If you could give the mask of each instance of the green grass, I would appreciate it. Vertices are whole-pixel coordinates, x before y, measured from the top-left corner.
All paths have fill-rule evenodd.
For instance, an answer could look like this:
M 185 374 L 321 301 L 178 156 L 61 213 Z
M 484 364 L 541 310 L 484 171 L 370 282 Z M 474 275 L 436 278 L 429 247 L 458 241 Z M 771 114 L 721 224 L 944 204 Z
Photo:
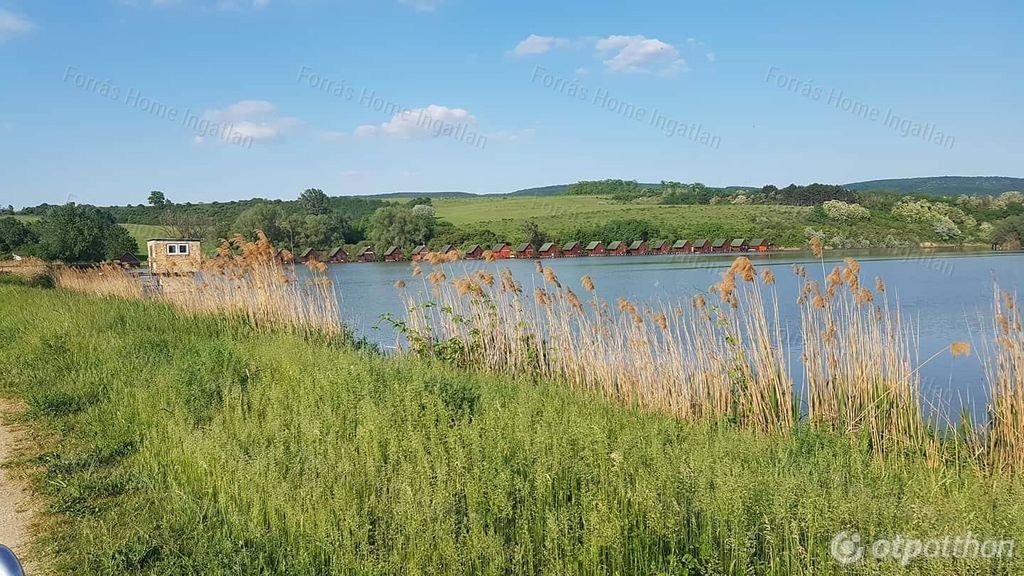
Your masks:
M 158 304 L 97 299 L 48 290 L 0 286 L 0 394 L 25 400 L 42 449 L 29 463 L 38 465 L 36 487 L 45 494 L 55 520 L 48 541 L 64 574 L 846 574 L 829 558 L 829 544 L 836 531 L 855 528 L 866 537 L 899 534 L 924 537 L 966 533 L 1024 538 L 1024 502 L 1020 478 L 982 476 L 971 467 L 929 468 L 915 456 L 895 457 L 883 466 L 850 439 L 803 432 L 784 438 L 741 432 L 727 425 L 693 424 L 613 404 L 551 384 L 459 372 L 409 359 L 384 359 L 338 345 L 252 331 L 212 319 L 193 319 Z M 904 569 L 891 562 L 861 564 L 864 574 L 1020 573 L 1020 559 L 999 565 L 921 559 Z
M 811 207 L 764 205 L 695 205 L 691 206 L 621 203 L 597 196 L 563 196 L 541 197 L 510 197 L 490 196 L 475 198 L 439 198 L 432 201 L 438 216 L 460 228 L 489 230 L 510 242 L 525 241 L 522 225 L 527 220 L 534 220 L 541 230 L 567 241 L 563 236 L 579 228 L 603 224 L 616 219 L 638 219 L 650 221 L 672 239 L 756 238 L 765 236 L 778 246 L 801 247 L 807 240 L 804 228 L 811 227 L 826 232 L 828 239 L 838 235 L 877 243 L 890 235 L 900 241 L 915 242 L 930 239 L 930 232 L 894 220 L 891 216 L 875 214 L 870 220 L 846 226 L 815 218 Z

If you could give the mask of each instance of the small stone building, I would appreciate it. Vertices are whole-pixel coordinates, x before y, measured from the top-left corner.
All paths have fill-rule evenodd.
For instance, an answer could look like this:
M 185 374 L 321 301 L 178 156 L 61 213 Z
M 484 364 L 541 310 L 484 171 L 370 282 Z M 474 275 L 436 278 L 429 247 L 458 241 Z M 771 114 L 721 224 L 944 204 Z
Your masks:
M 196 272 L 200 269 L 202 262 L 201 242 L 196 239 L 182 239 L 156 238 L 147 241 L 148 258 L 150 271 L 155 274 L 187 274 Z

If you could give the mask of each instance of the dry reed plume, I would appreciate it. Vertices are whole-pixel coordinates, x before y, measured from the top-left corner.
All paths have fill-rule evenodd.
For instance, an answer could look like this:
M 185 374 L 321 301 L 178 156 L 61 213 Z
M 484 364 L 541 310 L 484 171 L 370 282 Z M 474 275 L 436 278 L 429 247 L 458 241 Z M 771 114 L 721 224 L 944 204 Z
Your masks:
M 128 270 L 112 264 L 86 269 L 58 267 L 52 272 L 55 282 L 60 288 L 97 295 L 133 299 L 151 298 L 168 302 L 187 312 L 241 316 L 257 327 L 282 326 L 298 331 L 315 331 L 334 336 L 343 332 L 337 298 L 333 285 L 324 273 L 327 265 L 320 263 L 311 263 L 308 277 L 300 277 L 287 251 L 277 251 L 262 232 L 257 231 L 257 239 L 254 243 L 240 236 L 222 242 L 215 257 L 205 260 L 199 273 L 164 276 L 150 289 Z

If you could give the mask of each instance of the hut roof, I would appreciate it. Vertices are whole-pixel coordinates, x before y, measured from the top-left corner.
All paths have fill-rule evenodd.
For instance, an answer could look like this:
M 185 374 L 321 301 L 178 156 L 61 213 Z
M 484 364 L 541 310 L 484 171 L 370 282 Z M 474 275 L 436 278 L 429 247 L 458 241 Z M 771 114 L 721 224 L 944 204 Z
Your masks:
M 661 249 L 665 247 L 668 243 L 667 240 L 656 240 L 653 245 L 654 250 L 655 249 Z
M 477 244 L 472 244 L 467 248 L 466 253 L 469 254 L 474 253 L 483 249 Z
M 201 242 L 201 240 L 196 238 L 172 238 L 161 237 L 157 238 L 151 238 L 147 239 L 147 242 Z
M 722 247 L 726 244 L 727 240 L 725 239 L 715 239 L 712 243 L 712 247 L 716 248 L 718 247 Z
M 687 240 L 678 240 L 671 246 L 674 248 L 684 248 L 689 241 Z
M 443 245 L 439 251 L 439 253 L 444 254 L 446 254 L 450 252 L 454 249 L 452 244 Z
M 417 245 L 413 250 L 412 254 L 420 254 L 424 252 L 429 250 L 426 245 Z
M 771 243 L 766 240 L 768 239 L 761 238 L 757 238 L 759 239 L 754 239 L 750 241 L 750 245 L 753 246 L 757 246 L 768 245 Z
M 614 241 L 610 243 L 609 243 L 607 247 L 610 250 L 615 250 L 619 248 L 622 244 L 622 242 L 620 241 Z
M 517 245 L 515 249 L 516 252 L 523 252 L 527 250 L 532 248 L 532 245 L 529 243 L 523 243 L 518 245 Z
M 300 258 L 305 258 L 310 255 L 316 253 L 315 249 L 313 248 L 307 248 L 300 254 Z
M 635 241 L 630 244 L 628 249 L 633 250 L 638 249 L 644 244 L 644 240 L 639 240 Z
M 692 245 L 696 248 L 702 248 L 706 246 L 709 242 L 708 240 L 704 239 L 700 239 L 695 241 L 694 241 Z
M 554 243 L 550 242 L 545 242 L 540 248 L 540 252 L 545 252 L 550 250 L 554 247 Z
M 385 257 L 389 256 L 393 254 L 399 250 L 397 246 L 391 246 L 385 251 L 384 255 Z
M 509 247 L 508 243 L 503 242 L 501 243 L 495 244 L 492 249 L 492 252 L 499 252 L 503 250 L 507 247 Z
M 329 252 L 329 257 L 332 258 L 340 254 L 344 254 L 347 255 L 347 252 L 341 247 L 337 247 L 333 249 Z
M 134 253 L 130 252 L 125 252 L 127 253 L 122 254 L 118 260 L 123 263 L 127 263 L 136 264 L 140 263 L 139 259 Z
M 746 240 L 744 239 L 733 239 L 730 245 L 733 247 L 739 247 L 743 246 L 746 242 Z
M 357 254 L 359 256 L 366 255 L 364 254 L 371 253 L 371 254 L 374 252 L 372 246 L 365 246 L 359 250 Z
M 600 241 L 591 241 L 586 245 L 585 249 L 588 250 L 593 250 L 597 248 L 603 243 Z
M 579 242 L 574 241 L 570 241 L 563 245 L 562 249 L 563 251 L 567 251 L 572 250 L 580 246 Z

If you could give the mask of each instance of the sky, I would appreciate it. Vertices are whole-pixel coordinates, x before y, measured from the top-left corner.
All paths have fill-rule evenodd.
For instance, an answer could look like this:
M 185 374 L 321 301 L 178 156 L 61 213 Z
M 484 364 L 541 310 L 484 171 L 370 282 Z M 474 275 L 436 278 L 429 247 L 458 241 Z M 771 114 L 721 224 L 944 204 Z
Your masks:
M 549 0 L 84 0 L 0 0 L 0 206 L 72 202 L 104 205 L 143 204 L 152 189 L 177 202 L 294 197 L 311 186 L 336 196 L 408 191 L 507 192 L 522 188 L 605 178 L 758 186 L 945 175 L 1024 176 L 1022 3 L 1005 0 L 714 2 Z

